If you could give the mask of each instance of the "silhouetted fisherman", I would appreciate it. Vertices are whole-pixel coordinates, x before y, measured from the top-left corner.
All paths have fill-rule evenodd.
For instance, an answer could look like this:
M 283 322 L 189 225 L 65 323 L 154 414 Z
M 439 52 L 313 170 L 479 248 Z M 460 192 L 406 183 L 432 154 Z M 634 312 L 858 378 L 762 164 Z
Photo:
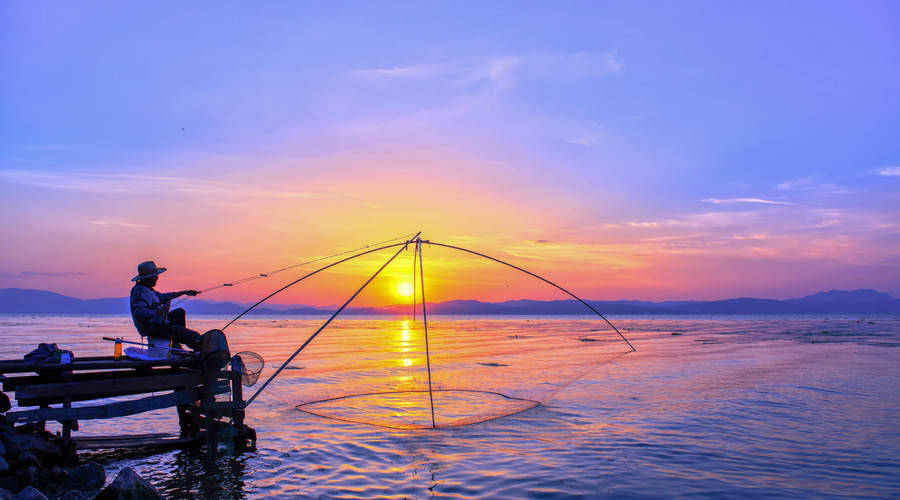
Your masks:
M 159 267 L 152 261 L 147 261 L 138 265 L 138 275 L 131 280 L 136 282 L 130 293 L 130 306 L 134 323 L 141 336 L 148 337 L 149 346 L 169 346 L 170 342 L 172 348 L 178 348 L 181 342 L 195 351 L 199 351 L 201 335 L 196 331 L 186 328 L 186 318 L 184 309 L 180 308 L 169 311 L 170 301 L 182 295 L 196 296 L 199 292 L 195 290 L 188 290 L 176 292 L 160 293 L 154 289 L 157 283 L 159 274 L 165 272 L 167 268 Z

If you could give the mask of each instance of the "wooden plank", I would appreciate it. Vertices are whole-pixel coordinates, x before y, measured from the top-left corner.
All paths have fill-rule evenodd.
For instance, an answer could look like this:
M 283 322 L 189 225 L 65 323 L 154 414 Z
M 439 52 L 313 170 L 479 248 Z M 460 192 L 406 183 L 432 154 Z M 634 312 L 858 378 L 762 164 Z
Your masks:
M 146 434 L 132 434 L 126 435 L 104 436 L 81 436 L 73 439 L 77 441 L 83 440 L 88 441 L 95 441 L 99 442 L 104 441 L 111 441 L 129 439 L 159 439 L 169 437 L 178 437 L 177 435 L 170 433 L 148 433 Z
M 182 437 L 177 435 L 160 433 L 158 434 L 149 434 L 128 436 L 90 437 L 79 437 L 73 438 L 78 450 L 118 449 L 143 448 L 176 447 L 194 443 L 199 441 L 198 437 L 194 436 L 190 437 Z
M 188 386 L 170 386 L 150 391 L 143 391 L 137 392 L 133 391 L 122 393 L 110 393 L 100 396 L 93 394 L 80 395 L 71 398 L 73 402 L 79 402 L 105 399 L 114 397 L 141 394 L 149 392 L 162 392 L 181 389 Z M 62 398 L 43 398 L 17 399 L 17 405 L 21 407 L 36 406 L 43 406 L 53 404 L 57 404 L 63 402 Z M 229 393 L 228 387 L 219 387 L 211 394 L 215 395 Z
M 112 393 L 99 397 L 91 394 L 78 396 L 72 398 L 73 402 L 79 402 L 95 400 L 100 400 L 114 397 L 141 394 L 147 392 L 163 392 L 171 390 L 175 390 L 184 388 L 184 386 L 176 387 L 172 386 L 159 389 L 154 391 L 132 392 L 120 394 Z M 28 399 L 16 400 L 19 407 L 35 406 L 61 403 L 63 399 L 57 398 L 53 399 L 43 398 L 38 399 Z M 211 394 L 215 395 L 229 393 L 229 388 L 219 388 Z
M 169 358 L 162 360 L 152 360 L 148 361 L 124 359 L 120 360 L 109 359 L 95 360 L 88 358 L 82 359 L 76 358 L 73 362 L 64 364 L 56 363 L 28 364 L 21 360 L 0 362 L 0 373 L 26 373 L 88 370 L 123 369 L 132 369 L 149 368 L 159 366 L 188 366 L 200 368 L 199 356 L 192 356 L 183 358 Z
M 18 387 L 14 394 L 18 401 L 41 399 L 58 399 L 66 397 L 88 396 L 92 399 L 111 397 L 117 395 L 137 394 L 156 391 L 169 390 L 180 387 L 189 387 L 203 384 L 203 377 L 201 373 L 189 373 L 146 376 L 120 379 L 113 382 L 106 380 L 48 383 Z M 34 403 L 24 403 L 24 405 L 34 405 Z
M 45 408 L 12 412 L 6 414 L 7 422 L 40 422 L 50 420 L 84 420 L 120 417 L 192 402 L 201 398 L 203 392 L 199 389 L 189 389 L 164 395 L 147 397 L 135 400 L 109 403 L 102 405 L 71 408 Z
M 117 380 L 130 378 L 181 373 L 192 368 L 176 367 L 158 367 L 144 370 L 118 370 L 83 372 L 77 372 L 72 374 L 72 382 L 78 382 L 96 380 Z M 2 380 L 3 390 L 9 392 L 15 391 L 19 387 L 29 385 L 48 383 L 48 377 L 39 375 L 19 375 L 8 377 Z
M 85 361 L 114 361 L 116 357 L 112 356 L 79 356 L 76 360 Z M 20 364 L 18 363 L 24 363 L 24 359 L 20 358 L 21 359 L 4 360 L 0 360 L 0 366 Z

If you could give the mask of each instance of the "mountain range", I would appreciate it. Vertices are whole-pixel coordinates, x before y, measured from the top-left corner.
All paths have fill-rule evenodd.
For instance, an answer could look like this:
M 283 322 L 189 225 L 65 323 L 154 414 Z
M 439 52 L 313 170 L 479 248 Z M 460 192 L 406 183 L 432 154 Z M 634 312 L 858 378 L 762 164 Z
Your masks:
M 648 315 L 691 314 L 900 314 L 900 301 L 885 293 L 869 289 L 859 289 L 851 291 L 830 290 L 799 298 L 784 300 L 749 298 L 739 298 L 711 301 L 674 301 L 654 302 L 630 300 L 606 301 L 587 301 L 602 314 Z M 80 299 L 42 290 L 7 288 L 0 290 L 0 313 L 61 314 L 129 314 L 128 297 L 92 299 Z M 460 315 L 553 315 L 592 314 L 584 305 L 574 300 L 539 301 L 535 300 L 514 300 L 502 302 L 485 302 L 474 300 L 454 300 L 428 304 L 429 314 Z M 209 314 L 238 315 L 249 304 L 191 299 L 177 304 L 192 314 Z M 332 313 L 334 308 L 300 305 L 263 305 L 249 313 L 256 315 L 319 315 Z M 344 313 L 373 315 L 386 314 L 411 314 L 411 304 L 399 304 L 381 307 L 349 307 Z

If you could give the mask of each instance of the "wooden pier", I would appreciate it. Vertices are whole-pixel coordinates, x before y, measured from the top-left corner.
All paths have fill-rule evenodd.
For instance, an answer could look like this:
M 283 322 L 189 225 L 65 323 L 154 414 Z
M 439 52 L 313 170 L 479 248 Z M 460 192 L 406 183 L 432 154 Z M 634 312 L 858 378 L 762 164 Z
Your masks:
M 47 421 L 58 421 L 62 426 L 61 439 L 72 450 L 133 448 L 140 447 L 175 447 L 198 443 L 214 445 L 220 441 L 228 441 L 239 447 L 255 446 L 256 432 L 244 423 L 244 406 L 240 372 L 229 368 L 228 353 L 218 353 L 214 360 L 205 352 L 158 360 L 147 361 L 108 357 L 82 357 L 68 363 L 29 364 L 21 360 L 0 361 L 0 377 L 4 393 L 14 393 L 18 408 L 5 413 L 7 423 L 30 423 L 43 427 Z M 153 434 L 114 436 L 73 436 L 82 420 L 118 418 L 170 407 L 175 407 L 179 418 L 180 432 L 176 434 Z

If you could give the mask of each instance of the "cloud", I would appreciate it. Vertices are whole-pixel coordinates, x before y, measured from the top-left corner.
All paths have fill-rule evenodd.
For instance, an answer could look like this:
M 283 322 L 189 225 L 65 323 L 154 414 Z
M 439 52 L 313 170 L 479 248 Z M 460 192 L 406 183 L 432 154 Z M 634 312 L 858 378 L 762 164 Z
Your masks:
M 615 49 L 604 52 L 548 52 L 460 58 L 411 64 L 349 70 L 346 74 L 379 87 L 403 87 L 405 91 L 398 94 L 405 96 L 426 88 L 428 97 L 424 100 L 404 99 L 400 107 L 392 106 L 389 114 L 353 120 L 335 125 L 333 130 L 340 135 L 368 135 L 374 133 L 413 129 L 418 130 L 425 126 L 470 115 L 494 111 L 502 97 L 513 89 L 534 82 L 541 84 L 549 80 L 600 78 L 623 73 L 624 62 Z M 592 146 L 604 138 L 592 131 L 588 133 L 575 132 L 571 142 Z M 396 94 L 392 91 L 385 99 L 396 99 Z
M 896 166 L 880 168 L 878 174 L 882 176 L 900 176 L 900 165 Z
M 770 200 L 759 198 L 732 198 L 726 199 L 708 198 L 700 201 L 717 205 L 720 204 L 727 204 L 750 203 L 771 205 L 799 206 L 798 204 L 790 202 Z
M 29 270 L 23 270 L 18 273 L 4 273 L 0 274 L 0 277 L 18 279 L 25 279 L 37 277 L 55 277 L 78 276 L 83 276 L 89 274 L 87 273 L 78 271 L 56 272 L 33 271 Z
M 611 130 L 598 124 L 594 121 L 589 124 L 582 127 L 571 134 L 565 140 L 570 143 L 579 145 L 589 147 L 601 144 L 607 144 L 615 140 L 616 136 Z
M 795 190 L 804 188 L 809 186 L 813 184 L 813 177 L 809 176 L 793 180 L 786 181 L 776 185 L 776 189 L 783 190 Z
M 427 63 L 425 64 L 374 69 L 364 69 L 352 70 L 351 73 L 367 79 L 413 78 L 424 78 L 442 72 L 442 65 L 435 63 Z
M 151 227 L 145 224 L 132 222 L 120 219 L 93 219 L 88 221 L 88 223 L 97 226 L 107 228 L 115 227 L 134 228 L 147 228 Z
M 0 170 L 0 182 L 5 182 L 49 189 L 104 194 L 169 194 L 198 195 L 210 197 L 274 198 L 322 198 L 326 196 L 320 193 L 257 189 L 243 185 L 181 177 L 130 174 L 38 172 L 10 170 Z
M 497 89 L 509 88 L 516 77 L 550 78 L 573 77 L 596 77 L 619 74 L 624 71 L 624 62 L 615 48 L 604 52 L 583 51 L 564 53 L 548 52 L 523 55 L 505 55 L 501 56 L 465 58 L 446 61 L 380 68 L 357 69 L 349 71 L 353 75 L 370 80 L 417 80 L 433 78 L 457 85 L 466 85 L 486 83 Z
M 594 224 L 566 234 L 545 234 L 561 244 L 573 240 L 579 244 L 601 248 L 606 252 L 632 253 L 658 258 L 669 255 L 712 255 L 725 258 L 745 258 L 814 259 L 824 263 L 859 264 L 877 262 L 895 262 L 900 255 L 900 225 L 890 214 L 878 211 L 870 212 L 838 208 L 799 208 L 790 210 L 790 217 L 781 210 L 773 210 L 765 205 L 751 209 L 678 214 L 666 219 L 623 222 L 616 224 Z
M 820 182 L 816 180 L 816 176 L 808 176 L 800 178 L 786 181 L 776 185 L 775 188 L 784 191 L 800 191 L 817 192 L 827 194 L 851 194 L 853 191 L 833 183 Z

